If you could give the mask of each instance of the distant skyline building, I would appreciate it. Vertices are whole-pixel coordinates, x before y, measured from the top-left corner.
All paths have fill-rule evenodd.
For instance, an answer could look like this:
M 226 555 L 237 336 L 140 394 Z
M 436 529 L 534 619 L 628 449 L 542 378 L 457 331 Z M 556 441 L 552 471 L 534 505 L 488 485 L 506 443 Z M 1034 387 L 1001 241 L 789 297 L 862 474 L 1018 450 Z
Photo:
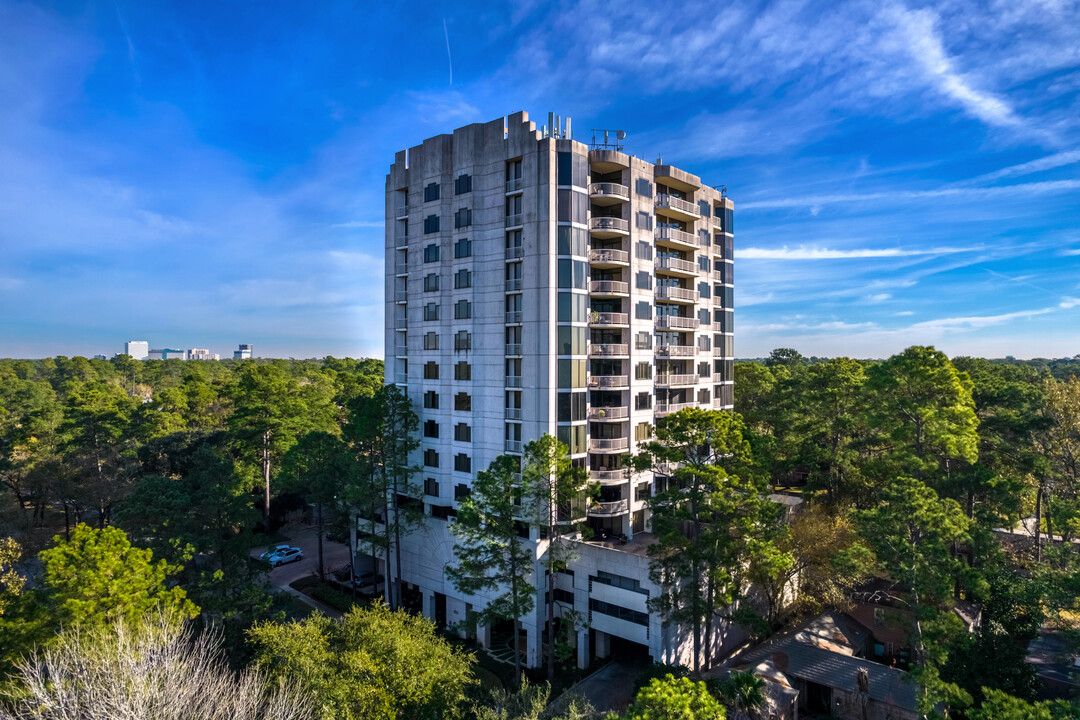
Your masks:
M 211 353 L 208 349 L 192 348 L 187 351 L 187 360 L 201 360 L 205 361 L 212 360 L 220 360 L 220 355 L 216 353 Z
M 251 359 L 253 351 L 253 344 L 239 344 L 239 349 L 233 352 L 233 359 L 238 360 Z
M 160 349 L 149 349 L 148 359 L 160 359 L 164 360 L 171 359 L 187 360 L 186 351 L 180 349 L 170 348 L 162 348 Z
M 149 346 L 147 341 L 129 341 L 125 343 L 125 348 L 124 353 L 137 360 L 145 360 L 149 353 Z

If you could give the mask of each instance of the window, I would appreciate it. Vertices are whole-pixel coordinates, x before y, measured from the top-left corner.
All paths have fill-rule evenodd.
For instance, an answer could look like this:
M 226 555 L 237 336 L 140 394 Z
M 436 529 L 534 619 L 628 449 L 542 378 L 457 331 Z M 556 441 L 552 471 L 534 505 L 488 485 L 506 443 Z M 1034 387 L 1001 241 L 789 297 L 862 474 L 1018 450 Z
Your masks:
M 586 322 L 587 316 L 587 296 L 568 292 L 558 292 L 558 298 L 557 317 L 559 323 L 582 323 Z
M 652 335 L 647 331 L 641 331 L 636 334 L 635 339 L 635 349 L 650 349 L 652 346 Z
M 423 379 L 439 379 L 439 366 L 435 361 L 430 361 L 424 364 L 423 375 Z
M 455 373 L 454 380 L 467 381 L 471 380 L 471 365 L 467 362 L 462 361 L 455 364 Z
M 468 497 L 472 493 L 468 485 L 462 484 L 456 484 L 455 489 L 454 496 L 455 500 L 460 500 Z
M 583 359 L 563 359 L 561 358 L 557 360 L 557 380 L 559 388 L 584 388 L 586 384 L 586 361 Z
M 557 354 L 562 355 L 582 355 L 586 354 L 586 328 L 580 327 L 573 327 L 564 325 L 557 328 Z
M 635 255 L 638 259 L 649 260 L 653 260 L 653 249 L 651 244 L 645 241 L 641 241 L 635 244 Z
M 440 228 L 440 218 L 436 215 L 431 215 L 424 219 L 424 233 L 429 234 L 439 232 Z
M 437 183 L 430 183 L 425 188 L 424 194 L 425 198 L 425 202 L 435 201 L 440 199 L 440 185 Z
M 641 301 L 635 304 L 635 318 L 647 320 L 652 318 L 652 305 L 647 301 Z
M 425 334 L 424 339 L 424 350 L 435 350 L 439 349 L 439 337 L 437 333 L 431 332 Z
M 425 321 L 439 321 L 439 305 L 436 303 L 427 303 L 424 307 L 424 311 L 423 316 Z
M 438 262 L 440 258 L 440 247 L 436 244 L 428 244 L 424 250 L 424 263 Z
M 466 393 L 456 393 L 454 400 L 454 409 L 457 411 L 471 411 L 471 396 Z
M 439 426 L 437 422 L 433 420 L 426 420 L 423 427 L 423 436 L 429 438 L 439 438 Z
M 455 289 L 463 289 L 471 287 L 471 270 L 463 269 L 455 273 Z
M 428 467 L 439 467 L 439 455 L 436 450 L 428 448 L 424 452 L 423 456 L 424 460 L 424 465 Z
M 471 225 L 471 209 L 467 208 L 462 208 L 455 212 L 455 228 L 461 228 Z
M 424 393 L 423 400 L 423 407 L 426 409 L 439 409 L 439 396 L 435 391 L 429 390 Z
M 571 426 L 563 425 L 557 427 L 557 439 L 568 447 L 569 454 L 580 454 L 586 452 L 586 424 Z
M 425 276 L 424 281 L 424 292 L 435 292 L 439 290 L 439 275 L 433 273 Z
M 467 258 L 471 256 L 471 241 L 467 238 L 460 238 L 455 244 L 455 259 Z
M 454 440 L 461 442 L 471 442 L 471 426 L 465 423 L 457 423 L 454 428 Z
M 557 190 L 557 221 L 562 222 L 571 222 L 585 225 L 589 208 L 587 195 L 569 190 Z
M 587 256 L 588 237 L 588 233 L 585 229 L 572 227 L 563 225 L 558 227 L 557 234 L 557 251 L 559 255 L 566 255 Z
M 424 479 L 424 494 L 429 496 L 438 497 L 439 495 L 439 484 L 437 480 L 429 477 Z
M 585 187 L 587 183 L 588 165 L 587 157 L 570 152 L 559 152 L 557 159 L 557 185 Z
M 641 271 L 636 274 L 636 279 L 635 286 L 639 289 L 652 289 L 652 276 L 650 272 L 646 271 Z
M 454 343 L 454 349 L 457 351 L 471 350 L 471 334 L 467 331 L 460 331 L 455 334 Z
M 471 318 L 471 302 L 467 300 L 459 300 L 454 307 L 454 317 L 459 320 Z
M 697 399 L 698 404 L 705 404 L 709 403 L 711 398 L 711 392 L 707 389 L 698 390 Z
M 471 459 L 469 455 L 462 453 L 460 453 L 454 456 L 454 470 L 461 472 L 471 472 Z
M 648 362 L 640 362 L 635 365 L 635 379 L 641 380 L 646 379 L 652 379 L 652 364 Z
M 711 377 L 711 368 L 709 362 L 698 362 L 698 373 L 699 377 Z
M 472 188 L 471 175 L 467 174 L 462 174 L 455 180 L 455 194 L 459 195 L 466 193 L 471 192 Z
M 515 230 L 507 232 L 506 236 L 506 249 L 521 248 L 523 245 L 523 236 L 521 230 Z
M 652 394 L 648 392 L 637 393 L 635 397 L 635 410 L 652 409 Z
M 564 259 L 560 259 L 557 264 L 558 270 L 558 287 L 563 288 L 586 289 L 587 271 L 587 264 L 583 261 Z
M 557 397 L 557 422 L 571 422 L 586 420 L 586 393 L 559 393 Z
M 651 428 L 650 423 L 644 422 L 642 423 L 638 423 L 635 427 L 635 441 L 640 442 L 648 440 L 651 435 Z

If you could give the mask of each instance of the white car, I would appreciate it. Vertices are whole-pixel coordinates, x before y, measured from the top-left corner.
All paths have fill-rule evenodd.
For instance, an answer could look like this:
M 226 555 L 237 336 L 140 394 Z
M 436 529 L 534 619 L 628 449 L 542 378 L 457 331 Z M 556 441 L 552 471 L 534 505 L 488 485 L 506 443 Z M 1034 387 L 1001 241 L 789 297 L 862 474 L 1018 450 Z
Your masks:
M 270 556 L 268 560 L 272 567 L 277 567 L 284 564 L 301 560 L 303 557 L 303 552 L 299 548 L 291 547 L 278 552 Z
M 260 560 L 265 561 L 269 561 L 271 557 L 287 550 L 291 549 L 291 546 L 284 544 L 280 544 L 273 547 L 260 555 Z

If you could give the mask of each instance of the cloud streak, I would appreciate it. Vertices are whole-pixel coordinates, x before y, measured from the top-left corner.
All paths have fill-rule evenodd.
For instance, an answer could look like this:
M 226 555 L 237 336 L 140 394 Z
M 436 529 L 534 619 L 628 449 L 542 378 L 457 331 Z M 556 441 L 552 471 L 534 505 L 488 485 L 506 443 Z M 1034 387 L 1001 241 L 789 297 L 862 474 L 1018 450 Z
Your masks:
M 980 188 L 972 187 L 950 187 L 931 190 L 902 190 L 870 193 L 822 195 L 743 202 L 738 207 L 743 210 L 812 207 L 825 205 L 874 202 L 884 200 L 892 201 L 905 200 L 929 200 L 947 198 L 951 199 L 978 200 L 1016 195 L 1040 195 L 1080 190 L 1080 180 L 1069 179 Z
M 931 255 L 942 255 L 971 252 L 982 249 L 978 247 L 965 248 L 961 247 L 911 248 L 869 248 L 845 250 L 801 246 L 796 248 L 784 247 L 774 249 L 754 247 L 736 250 L 735 257 L 740 260 L 832 260 L 913 257 Z

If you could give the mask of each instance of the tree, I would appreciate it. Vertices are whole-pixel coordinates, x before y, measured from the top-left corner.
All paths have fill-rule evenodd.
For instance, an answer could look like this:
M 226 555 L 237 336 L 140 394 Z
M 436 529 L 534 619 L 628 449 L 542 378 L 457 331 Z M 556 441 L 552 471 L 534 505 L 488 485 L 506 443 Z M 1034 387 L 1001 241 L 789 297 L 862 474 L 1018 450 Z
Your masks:
M 287 684 L 268 689 L 259 673 L 234 674 L 223 660 L 212 634 L 195 634 L 191 627 L 166 614 L 151 613 L 130 620 L 119 619 L 97 628 L 67 628 L 51 647 L 38 650 L 20 664 L 16 683 L 18 699 L 10 716 L 0 707 L 0 718 L 46 720 L 112 720 L 116 718 L 183 718 L 187 720 L 305 720 L 312 717 L 310 703 Z
M 523 520 L 521 499 L 532 494 L 526 478 L 518 479 L 518 459 L 500 454 L 487 469 L 478 473 L 470 495 L 459 503 L 457 521 L 450 528 L 460 541 L 453 549 L 457 565 L 446 567 L 446 575 L 458 591 L 472 595 L 484 591 L 499 593 L 477 614 L 477 622 L 490 625 L 499 620 L 512 621 L 514 629 L 515 677 L 518 683 L 521 678 L 521 656 L 519 644 L 520 618 L 532 611 L 535 604 L 535 587 L 531 584 L 536 561 L 533 549 L 528 545 L 529 527 Z
M 983 688 L 986 698 L 977 709 L 973 709 L 968 712 L 969 720 L 1080 720 L 1080 707 L 1065 700 L 1047 701 L 1032 703 L 1009 695 L 1002 691 L 989 688 Z
M 1036 448 L 1046 461 L 1040 469 L 1036 507 L 1036 542 L 1041 556 L 1041 526 L 1045 521 L 1046 531 L 1052 541 L 1057 533 L 1068 543 L 1080 528 L 1075 527 L 1080 510 L 1076 503 L 1080 490 L 1080 378 L 1074 377 L 1066 381 L 1047 379 L 1044 385 L 1046 426 L 1036 434 Z M 1055 505 L 1062 510 L 1062 517 L 1055 518 Z
M 546 549 L 541 550 L 541 562 L 547 573 L 546 599 L 548 614 L 546 626 L 547 642 L 549 650 L 547 661 L 549 681 L 554 679 L 555 641 L 555 584 L 558 573 L 578 556 L 571 538 L 580 537 L 583 531 L 584 503 L 588 473 L 586 469 L 572 464 L 568 454 L 568 447 L 546 432 L 540 439 L 527 443 L 524 448 L 522 473 L 524 487 L 529 489 L 528 504 L 531 511 L 531 525 L 540 528 L 542 538 L 546 538 Z
M 726 714 L 723 705 L 710 694 L 704 682 L 696 682 L 685 677 L 677 678 L 669 674 L 665 678 L 653 680 L 638 692 L 622 720 L 725 720 Z
M 325 570 L 323 556 L 324 522 L 324 508 L 334 503 L 348 476 L 354 469 L 347 447 L 339 437 L 325 432 L 311 432 L 301 437 L 295 446 L 288 451 L 283 459 L 282 472 L 286 479 L 286 486 L 299 492 L 316 505 L 316 513 L 318 544 L 318 571 L 320 579 L 325 580 Z
M 581 697 L 562 695 L 550 707 L 551 686 L 546 683 L 540 685 L 530 684 L 527 678 L 523 678 L 517 690 L 496 689 L 486 695 L 482 702 L 474 707 L 473 712 L 476 720 L 591 720 L 597 717 L 595 709 Z M 556 705 L 562 708 L 559 712 L 553 709 Z
M 23 578 L 15 568 L 22 554 L 21 547 L 11 538 L 0 538 L 0 619 L 4 616 L 6 608 L 14 599 L 18 597 L 25 583 Z
M 335 421 L 336 408 L 332 404 L 332 389 L 324 378 L 312 378 L 303 383 L 276 365 L 242 363 L 236 371 L 229 392 L 235 410 L 229 419 L 229 429 L 250 461 L 254 460 L 260 471 L 264 487 L 264 520 L 268 530 L 272 474 L 281 458 L 300 436 L 314 430 L 329 430 Z
M 736 671 L 730 671 L 728 676 L 718 687 L 721 698 L 730 706 L 734 720 L 748 720 L 767 704 L 767 696 L 765 690 L 765 681 L 751 672 Z
M 317 705 L 318 715 L 327 720 L 370 720 L 374 718 L 417 720 L 453 719 L 463 717 L 467 690 L 475 683 L 472 673 L 473 657 L 440 638 L 433 623 L 402 610 L 392 611 L 378 602 L 368 609 L 356 607 L 337 621 L 317 613 L 301 621 L 285 623 L 259 623 L 249 631 L 249 639 L 255 649 L 255 664 L 274 682 L 295 683 L 305 690 Z
M 42 521 L 46 504 L 52 498 L 51 487 L 41 471 L 56 457 L 57 429 L 61 420 L 61 408 L 54 391 L 47 383 L 22 379 L 14 375 L 0 372 L 0 486 L 7 488 L 13 495 L 27 527 L 33 522 L 26 514 L 31 507 L 34 520 Z
M 152 551 L 132 547 L 123 531 L 113 526 L 98 530 L 80 523 L 71 532 L 70 541 L 56 535 L 54 547 L 43 551 L 39 555 L 44 565 L 41 591 L 46 605 L 50 608 L 52 622 L 63 627 L 94 625 L 111 622 L 117 617 L 133 620 L 156 608 L 194 618 L 200 610 L 187 599 L 183 588 L 167 586 L 169 578 L 179 572 L 180 567 L 168 565 L 163 559 L 154 564 Z

